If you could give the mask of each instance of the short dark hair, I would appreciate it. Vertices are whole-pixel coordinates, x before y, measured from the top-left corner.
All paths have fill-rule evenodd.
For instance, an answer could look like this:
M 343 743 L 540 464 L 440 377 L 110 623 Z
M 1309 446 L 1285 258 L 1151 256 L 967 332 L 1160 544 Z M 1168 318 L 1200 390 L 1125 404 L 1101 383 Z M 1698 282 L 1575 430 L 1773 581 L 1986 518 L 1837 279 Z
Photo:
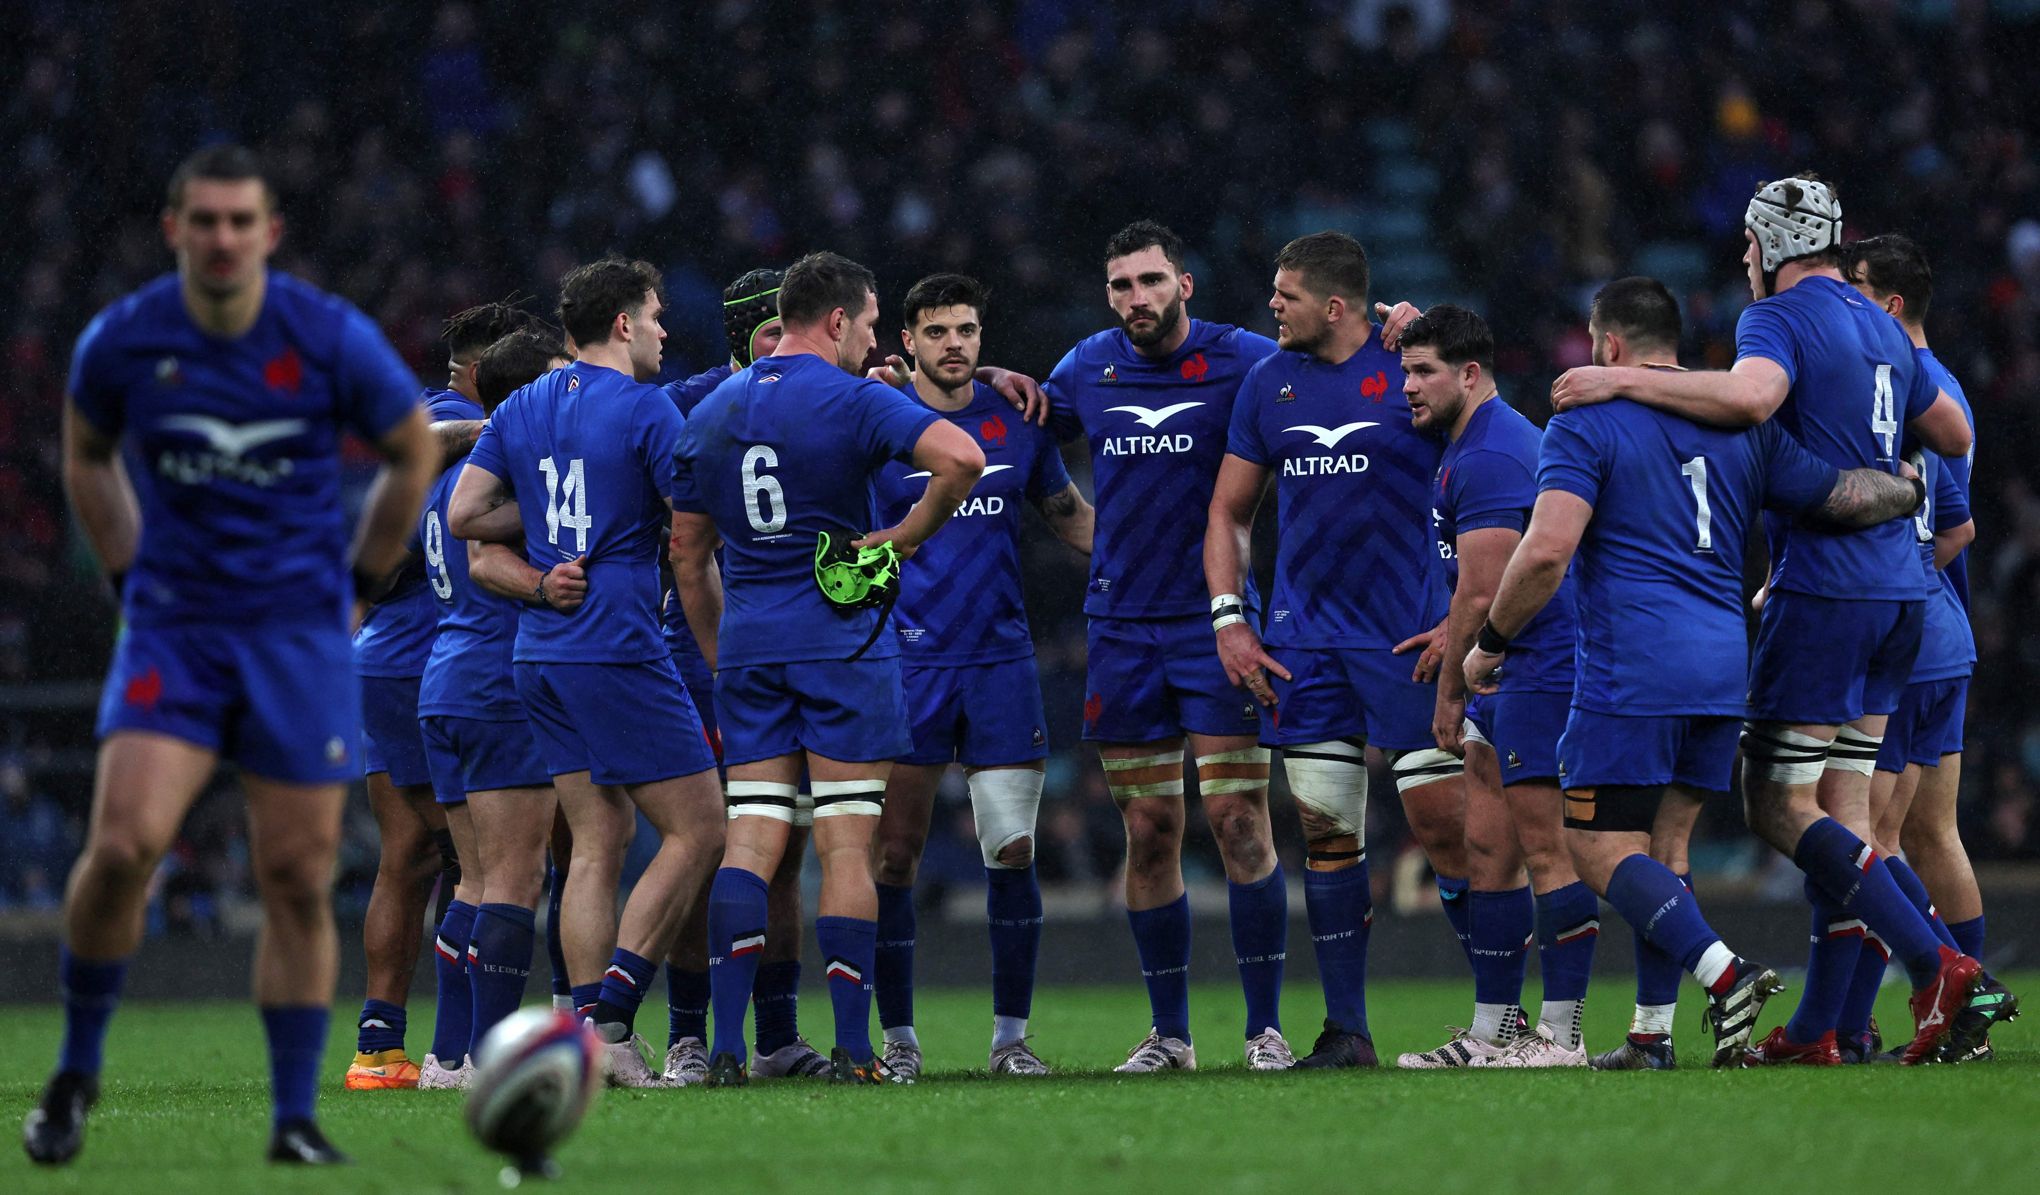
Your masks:
M 1492 333 L 1483 318 L 1471 310 L 1452 304 L 1439 304 L 1409 323 L 1401 332 L 1399 346 L 1405 350 L 1415 347 L 1431 347 L 1441 361 L 1454 366 L 1475 363 L 1491 375 L 1493 371 L 1494 343 Z
M 167 188 L 167 206 L 172 211 L 182 210 L 187 185 L 196 180 L 235 182 L 253 180 L 261 184 L 265 200 L 271 208 L 275 208 L 276 194 L 260 158 L 251 150 L 238 144 L 221 143 L 204 147 L 187 156 L 171 175 Z
M 1175 270 L 1180 274 L 1184 271 L 1188 248 L 1182 239 L 1168 227 L 1156 221 L 1144 219 L 1131 223 L 1112 235 L 1105 245 L 1105 259 L 1106 263 L 1151 247 L 1159 248 Z
M 1370 268 L 1365 250 L 1354 237 L 1335 231 L 1322 231 L 1297 238 L 1286 244 L 1276 257 L 1276 268 L 1295 270 L 1313 294 L 1327 298 L 1337 295 L 1365 311 L 1370 282 Z
M 484 347 L 477 362 L 475 381 L 477 393 L 485 409 L 491 411 L 512 393 L 550 370 L 554 360 L 568 357 L 566 347 L 552 330 L 541 325 L 532 325 L 511 332 Z
M 976 279 L 959 273 L 937 273 L 921 279 L 910 288 L 903 302 L 902 317 L 904 326 L 912 328 L 923 311 L 952 306 L 967 306 L 973 308 L 982 323 L 990 293 L 986 286 Z
M 1896 294 L 1904 300 L 1903 319 L 1913 323 L 1923 323 L 1932 300 L 1933 288 L 1932 270 L 1923 249 L 1908 237 L 1893 233 L 1861 239 L 1843 246 L 1843 272 L 1851 281 L 1861 283 L 1882 294 Z
M 516 300 L 511 299 L 481 304 L 462 310 L 448 319 L 442 328 L 441 337 L 446 341 L 451 359 L 459 364 L 473 361 L 485 349 L 511 333 L 530 327 L 538 321 L 535 316 L 516 305 Z
M 608 342 L 616 315 L 641 308 L 647 292 L 663 294 L 663 281 L 660 272 L 647 261 L 610 257 L 575 268 L 562 278 L 558 313 L 563 328 L 577 345 L 593 345 Z
M 863 312 L 867 293 L 876 293 L 876 277 L 868 268 L 836 253 L 821 251 L 805 255 L 786 270 L 779 292 L 778 309 L 784 323 L 808 325 L 823 319 L 839 307 L 854 315 Z
M 1604 332 L 1613 331 L 1638 344 L 1649 344 L 1676 350 L 1682 338 L 1682 322 L 1679 304 L 1667 287 L 1657 279 L 1645 276 L 1630 276 L 1607 283 L 1595 294 L 1590 311 L 1590 320 Z

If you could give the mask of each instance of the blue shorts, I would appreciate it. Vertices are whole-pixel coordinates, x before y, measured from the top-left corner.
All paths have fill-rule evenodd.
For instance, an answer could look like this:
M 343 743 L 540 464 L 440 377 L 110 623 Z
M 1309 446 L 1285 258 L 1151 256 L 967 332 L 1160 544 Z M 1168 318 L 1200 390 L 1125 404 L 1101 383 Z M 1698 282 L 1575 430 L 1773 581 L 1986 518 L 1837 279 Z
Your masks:
M 1969 677 L 1960 677 L 1909 685 L 1890 719 L 1875 767 L 1879 770 L 1901 773 L 1908 764 L 1937 767 L 1944 755 L 1961 752 Z
M 920 765 L 944 765 L 956 761 L 968 766 L 997 766 L 1042 760 L 1049 753 L 1035 660 L 1031 657 L 967 666 L 903 667 L 902 677 L 911 723 L 913 746 L 897 763 Z
M 1915 665 L 1924 618 L 1925 601 L 1842 600 L 1795 592 L 1773 592 L 1763 609 L 1752 667 L 1749 696 L 1750 720 L 1837 727 L 1869 714 L 1889 714 L 1896 709 Z
M 1201 614 L 1161 619 L 1090 618 L 1088 630 L 1087 697 L 1085 702 L 1083 739 L 1111 743 L 1140 743 L 1180 737 L 1185 731 L 1214 736 L 1260 735 L 1262 728 L 1258 704 L 1227 679 L 1207 616 Z
M 392 784 L 400 788 L 431 783 L 433 779 L 419 725 L 418 708 L 421 678 L 362 677 L 362 755 L 364 776 L 386 771 Z
M 1278 703 L 1267 719 L 1271 734 L 1263 734 L 1262 744 L 1276 747 L 1360 736 L 1381 750 L 1404 751 L 1436 747 L 1432 728 L 1436 699 L 1436 687 L 1410 679 L 1416 656 L 1396 656 L 1387 649 L 1341 648 L 1269 648 L 1269 654 L 1293 674 L 1293 681 L 1270 675 Z
M 668 656 L 640 663 L 518 663 L 514 665 L 516 686 L 536 734 L 538 751 L 550 776 L 586 771 L 597 785 L 635 785 L 712 770 L 717 762 L 700 720 Z
M 1647 787 L 1676 784 L 1710 792 L 1725 792 L 1730 789 L 1742 721 L 1740 717 L 1707 715 L 1623 716 L 1573 709 L 1558 744 L 1559 780 L 1568 791 L 1611 786 Z
M 906 755 L 912 743 L 898 657 L 878 659 L 838 660 L 753 665 L 721 669 L 717 677 L 715 699 L 727 767 L 806 751 L 844 762 L 890 761 Z
M 360 775 L 361 692 L 348 635 L 339 625 L 242 628 L 212 625 L 130 627 L 120 636 L 99 706 L 96 734 L 102 739 L 121 731 L 147 731 L 173 737 L 220 754 L 254 775 L 287 783 L 318 784 L 350 781 Z
M 1468 704 L 1466 718 L 1496 753 L 1503 786 L 1542 781 L 1555 782 L 1559 774 L 1558 744 L 1570 717 L 1570 692 L 1523 692 L 1503 692 L 1489 696 L 1475 696 Z
M 462 803 L 472 793 L 550 786 L 551 775 L 539 753 L 536 737 L 529 720 L 493 721 L 446 715 L 427 715 L 420 722 L 437 803 L 447 805 Z
M 671 657 L 703 726 L 704 733 L 711 743 L 719 762 L 722 756 L 722 747 L 714 700 L 715 674 L 709 670 L 703 657 L 695 650 L 676 650 L 671 653 Z

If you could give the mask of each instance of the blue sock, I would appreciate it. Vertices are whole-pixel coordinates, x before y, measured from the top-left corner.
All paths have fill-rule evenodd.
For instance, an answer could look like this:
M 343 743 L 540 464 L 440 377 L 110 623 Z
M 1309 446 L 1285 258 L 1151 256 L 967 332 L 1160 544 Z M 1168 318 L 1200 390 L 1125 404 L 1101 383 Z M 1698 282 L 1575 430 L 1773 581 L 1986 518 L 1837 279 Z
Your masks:
M 1587 991 L 1599 929 L 1599 900 L 1583 882 L 1577 881 L 1535 898 L 1540 965 L 1544 1001 L 1583 1001 Z
M 1805 890 L 1812 907 L 1811 939 L 1806 974 L 1796 1009 L 1784 1027 L 1788 1040 L 1800 1044 L 1812 1044 L 1828 1033 L 1837 1030 L 1862 949 L 1864 932 L 1861 923 L 1809 879 Z
M 532 965 L 536 936 L 534 911 L 506 903 L 491 903 L 482 905 L 476 920 L 471 949 L 472 1026 L 466 1052 L 472 1053 L 492 1028 L 517 1010 L 522 1003 Z M 443 1063 L 449 1059 L 435 1047 L 435 1053 Z
M 1025 868 L 987 868 L 987 910 L 990 944 L 993 1015 L 1025 1019 L 1031 1015 L 1031 1001 L 1037 975 L 1039 950 L 1043 926 L 1043 904 L 1036 870 L 1031 863 Z
M 710 995 L 709 972 L 685 970 L 669 963 L 667 968 L 669 1028 L 669 1049 L 682 1038 L 693 1038 L 706 1042 L 708 1010 Z
M 1868 1024 L 1889 962 L 1880 940 L 1869 934 L 1864 939 L 1836 1024 L 1837 1037 L 1843 1040 L 1858 1039 L 1868 1031 Z
M 1246 1006 L 1246 1037 L 1252 1037 L 1270 1028 L 1280 1030 L 1280 999 L 1286 953 L 1287 889 L 1279 862 L 1266 878 L 1244 885 L 1228 881 L 1229 913 L 1232 938 Z
M 1833 818 L 1823 818 L 1810 825 L 1794 848 L 1793 861 L 1834 903 L 1879 935 L 1906 967 L 1916 989 L 1931 983 L 1939 968 L 1942 945 L 1924 919 L 1900 891 L 1887 868 L 1873 866 L 1877 853 Z
M 1129 918 L 1151 1006 L 1152 1027 L 1163 1036 L 1191 1041 L 1188 1014 L 1188 980 L 1190 957 L 1191 923 L 1187 893 L 1167 904 L 1147 910 L 1129 910 Z
M 760 1054 L 770 1054 L 795 1043 L 798 1038 L 797 1012 L 801 965 L 798 959 L 763 963 L 757 966 L 753 989 L 753 1009 L 756 1019 L 756 1048 Z
M 573 996 L 574 990 L 568 975 L 561 934 L 561 908 L 564 877 L 555 869 L 549 872 L 549 887 L 546 938 L 551 974 L 551 990 L 554 996 Z
M 590 1019 L 597 1025 L 621 1024 L 624 1028 L 624 1036 L 611 1040 L 627 1040 L 634 1030 L 634 1018 L 657 972 L 657 964 L 619 946 L 604 973 L 596 1010 Z
M 1528 885 L 1500 892 L 1472 891 L 1466 899 L 1471 912 L 1470 939 L 1476 1003 L 1512 1006 L 1520 1004 L 1528 957 L 1528 944 L 1534 933 L 1535 901 Z
M 1982 960 L 1985 941 L 1985 918 L 1980 913 L 1977 917 L 1948 925 L 1949 931 L 1956 941 L 1958 949 L 1968 956 Z
M 911 1026 L 914 1020 L 913 967 L 917 920 L 912 887 L 880 883 L 876 887 L 878 900 L 877 929 L 873 968 L 880 1025 L 887 1029 Z
M 365 1001 L 358 1022 L 357 1051 L 362 1054 L 375 1054 L 404 1047 L 407 1028 L 407 1013 L 404 1007 L 372 998 Z M 435 964 L 440 963 L 435 951 Z
M 571 985 L 570 994 L 577 1016 L 584 1020 L 588 1019 L 595 1010 L 599 1000 L 602 986 L 599 981 L 585 984 Z
M 75 957 L 66 946 L 60 950 L 59 970 L 60 990 L 65 1012 L 65 1028 L 59 1056 L 58 1070 L 97 1076 L 103 1067 L 103 1042 L 112 1016 L 119 1002 L 128 965 L 127 959 L 104 962 L 90 961 Z
M 1367 953 L 1372 919 L 1371 888 L 1368 866 L 1364 856 L 1356 866 L 1333 872 L 1307 871 L 1305 877 L 1306 911 L 1325 1001 L 1327 1020 L 1343 1031 L 1369 1036 L 1365 997 Z
M 765 940 L 768 885 L 764 879 L 740 868 L 726 867 L 718 869 L 710 888 L 709 929 L 710 968 L 713 1027 L 712 1056 L 730 1052 L 740 1061 L 745 1058 L 744 1021 Z
M 329 1009 L 317 1006 L 263 1006 L 260 1013 L 268 1041 L 274 1114 L 273 1121 L 278 1126 L 295 1121 L 308 1121 L 313 1118 L 319 1066 L 328 1033 Z
M 1609 903 L 1644 937 L 1677 961 L 1681 969 L 1692 973 L 1710 947 L 1722 941 L 1702 917 L 1696 897 L 1669 868 L 1647 855 L 1637 854 L 1625 858 L 1613 872 L 1605 895 Z M 1716 988 L 1725 991 L 1734 981 L 1736 970 L 1731 966 L 1717 981 Z
M 1472 912 L 1468 896 L 1470 885 L 1469 879 L 1437 876 L 1436 886 L 1444 913 L 1471 966 L 1474 960 L 1472 940 Z
M 1959 944 L 1935 908 L 1923 882 L 1904 860 L 1895 856 L 1884 856 L 1883 860 L 1897 886 L 1928 924 L 1942 944 L 1960 951 Z
M 853 1062 L 864 1062 L 873 1056 L 869 1027 L 872 996 L 871 979 L 877 922 L 860 918 L 829 916 L 814 919 L 818 947 L 825 960 L 827 985 L 835 1015 L 835 1045 L 846 1052 Z
M 1676 1004 L 1683 972 L 1678 960 L 1644 937 L 1641 931 L 1633 928 L 1635 935 L 1635 966 L 1637 978 L 1636 1004 L 1656 1006 Z M 1678 880 L 1691 892 L 1691 876 L 1677 876 Z
M 448 904 L 434 942 L 434 958 L 437 983 L 435 1022 L 431 1052 L 444 1064 L 454 1068 L 466 1054 L 472 1035 L 474 997 L 470 977 L 471 950 L 478 911 L 475 906 L 456 900 Z

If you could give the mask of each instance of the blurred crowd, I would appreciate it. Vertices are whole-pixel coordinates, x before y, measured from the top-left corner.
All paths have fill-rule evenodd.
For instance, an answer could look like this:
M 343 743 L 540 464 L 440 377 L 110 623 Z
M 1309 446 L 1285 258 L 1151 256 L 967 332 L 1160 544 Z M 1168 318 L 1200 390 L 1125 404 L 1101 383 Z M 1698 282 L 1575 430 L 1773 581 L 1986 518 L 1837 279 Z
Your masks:
M 229 137 L 260 147 L 276 171 L 288 227 L 277 265 L 347 295 L 381 322 L 427 383 L 440 380 L 439 321 L 463 305 L 516 293 L 545 309 L 565 268 L 611 249 L 650 259 L 667 272 L 670 374 L 694 373 L 724 356 L 718 292 L 737 273 L 826 246 L 872 264 L 888 311 L 912 280 L 937 268 L 976 272 L 993 286 L 986 358 L 1043 376 L 1070 344 L 1107 323 L 1098 254 L 1108 232 L 1138 215 L 1164 219 L 1195 245 L 1195 314 L 1273 331 L 1264 304 L 1274 251 L 1294 234 L 1332 226 L 1357 234 L 1374 255 L 1377 297 L 1474 305 L 1497 330 L 1504 395 L 1541 422 L 1550 378 L 1587 357 L 1584 305 L 1598 283 L 1630 271 L 1663 277 L 1686 302 L 1689 364 L 1726 365 L 1742 304 L 1740 213 L 1756 181 L 1806 167 L 1838 182 L 1852 236 L 1902 230 L 1926 245 L 1936 266 L 1932 342 L 1966 385 L 1980 424 L 1974 561 L 1980 666 L 1969 715 L 1964 834 L 1979 859 L 2040 859 L 2040 709 L 2017 680 L 2040 656 L 2040 504 L 2025 464 L 2040 446 L 2040 90 L 2029 86 L 2040 34 L 2035 0 L 1723 0 L 1707 5 L 1614 0 L 1450 4 L 1449 0 L 1153 0 L 1135 7 L 1068 0 L 733 0 L 619 9 L 582 0 L 374 0 L 289 6 L 242 0 L 29 0 L 0 7 L 0 143 L 11 147 L 0 206 L 0 791 L 0 904 L 47 905 L 86 808 L 91 688 L 105 661 L 115 618 L 65 513 L 58 477 L 58 418 L 69 347 L 93 310 L 169 265 L 155 225 L 167 173 L 194 145 Z M 1094 765 L 1076 743 L 1082 670 L 1081 563 L 1043 536 L 1027 562 L 1055 743 L 1040 855 L 1045 878 L 1102 885 L 1117 861 L 1120 829 Z M 208 925 L 213 894 L 240 883 L 238 818 L 201 816 L 165 885 L 165 924 Z M 958 884 L 979 874 L 967 828 L 951 825 Z M 357 835 L 347 885 L 365 892 L 373 839 Z M 1751 859 L 1724 833 L 1711 862 L 1733 868 Z M 1395 835 L 1393 802 L 1375 801 L 1378 835 Z M 945 882 L 940 834 L 925 873 Z

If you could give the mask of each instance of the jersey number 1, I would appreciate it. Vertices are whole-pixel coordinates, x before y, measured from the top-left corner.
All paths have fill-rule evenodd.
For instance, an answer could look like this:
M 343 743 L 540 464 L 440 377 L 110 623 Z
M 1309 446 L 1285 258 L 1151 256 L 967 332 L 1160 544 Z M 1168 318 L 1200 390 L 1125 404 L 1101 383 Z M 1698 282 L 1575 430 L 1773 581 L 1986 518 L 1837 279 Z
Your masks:
M 1681 474 L 1689 480 L 1696 504 L 1696 551 L 1712 551 L 1711 534 L 1711 513 L 1707 492 L 1707 463 L 1704 457 L 1697 456 L 1681 466 Z
M 545 478 L 547 491 L 547 525 L 549 542 L 558 547 L 561 527 L 575 531 L 575 553 L 586 554 L 592 521 L 587 509 L 586 486 L 583 458 L 571 458 L 563 479 L 552 457 L 546 457 L 538 463 Z

